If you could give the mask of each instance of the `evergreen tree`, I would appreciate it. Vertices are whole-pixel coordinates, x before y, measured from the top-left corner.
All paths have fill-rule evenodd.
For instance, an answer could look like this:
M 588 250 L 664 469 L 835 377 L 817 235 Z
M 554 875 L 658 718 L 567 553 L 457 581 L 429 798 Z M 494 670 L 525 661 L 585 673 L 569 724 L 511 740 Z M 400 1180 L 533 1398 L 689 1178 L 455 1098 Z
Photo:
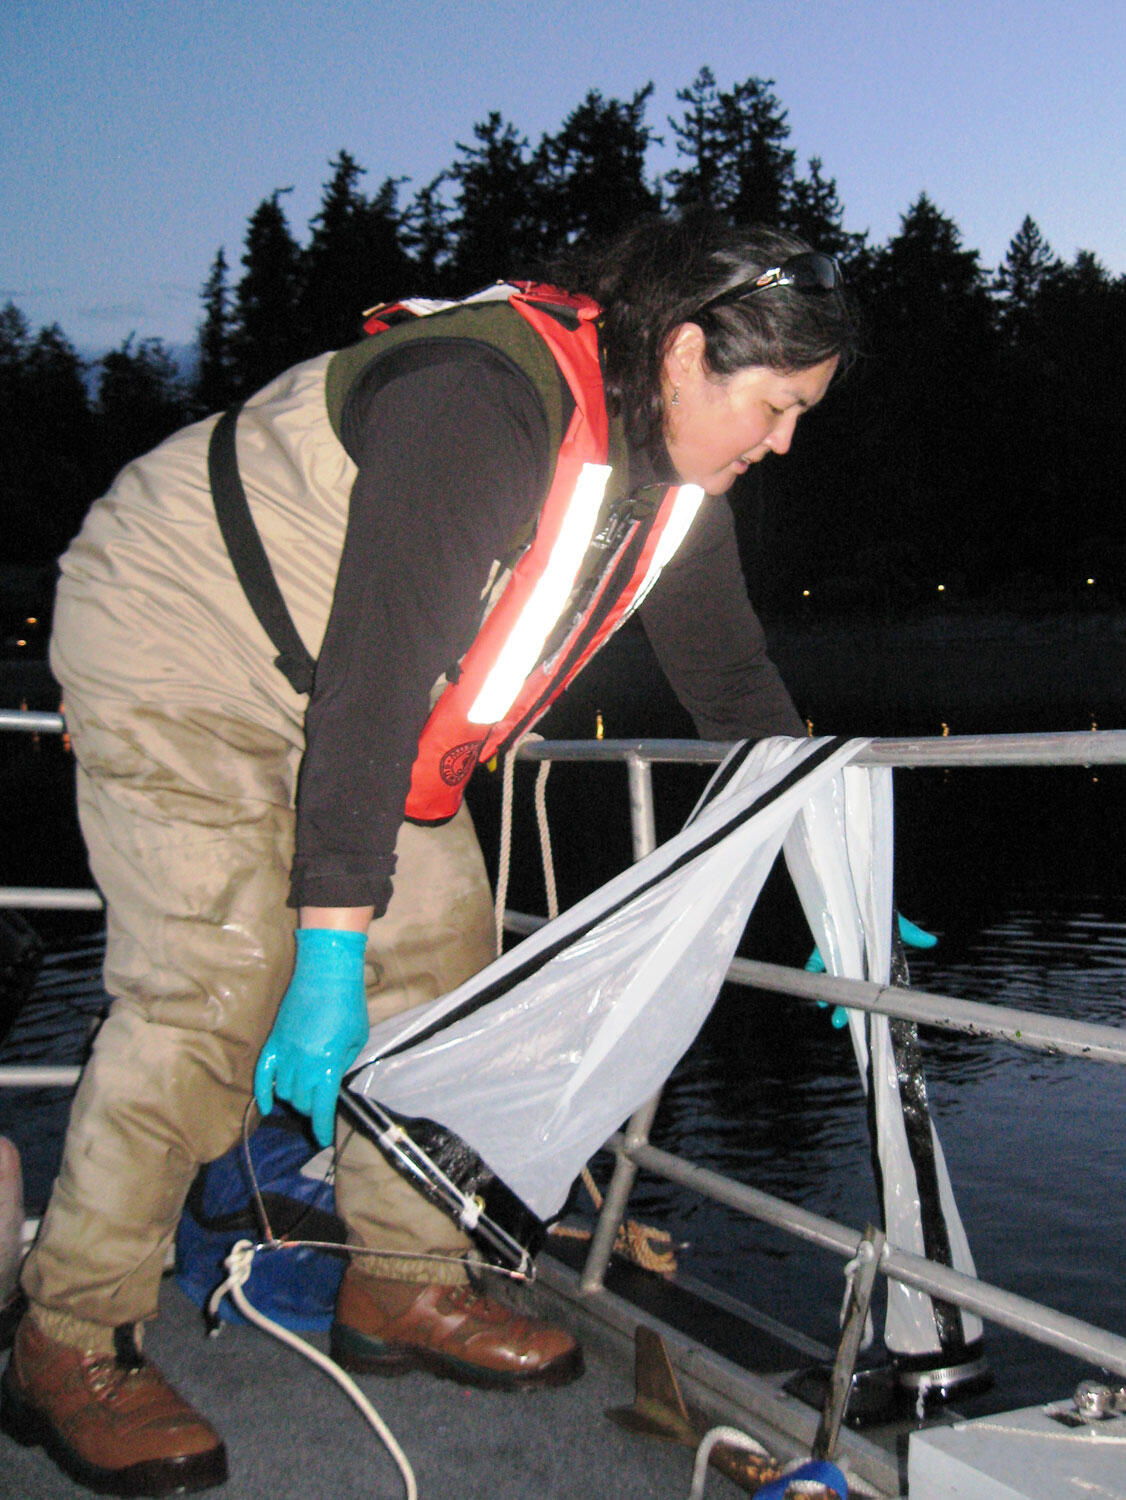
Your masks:
M 90 462 L 94 426 L 85 384 L 86 366 L 57 323 L 41 329 L 28 349 L 25 365 L 25 390 L 30 419 L 22 441 L 35 456 L 40 500 L 35 549 L 53 558 L 70 542 L 100 484 Z
M 451 225 L 455 240 L 449 273 L 455 294 L 464 295 L 506 277 L 528 278 L 536 273 L 543 259 L 547 241 L 543 220 L 543 195 L 535 163 L 530 156 L 527 140 L 497 112 L 491 112 L 486 121 L 473 126 L 477 145 L 456 144 L 460 155 L 448 173 L 455 186 L 454 214 Z
M 442 197 L 442 191 L 449 179 L 447 172 L 443 172 L 418 191 L 403 216 L 402 241 L 413 262 L 412 284 L 419 295 L 442 296 L 448 292 L 448 270 L 453 249 L 451 229 L 451 210 Z
M 231 344 L 235 386 L 240 395 L 254 392 L 301 357 L 305 342 L 299 320 L 300 252 L 279 201 L 291 188 L 278 189 L 260 203 L 249 220 L 242 263 L 245 269 L 235 293 L 235 323 Z
M 1106 269 L 1094 251 L 1080 249 L 1076 253 L 1073 263 L 1063 269 L 1061 283 L 1065 288 L 1070 287 L 1079 292 L 1098 295 L 1111 290 L 1113 284 Z
M 986 309 L 984 277 L 977 251 L 964 249 L 956 222 L 938 209 L 924 191 L 901 218 L 900 230 L 877 257 L 872 284 L 893 295 L 887 308 L 907 328 L 926 329 L 941 328 L 963 302 L 980 314 Z
M 25 560 L 34 505 L 29 511 L 30 489 L 37 457 L 28 443 L 27 425 L 28 415 L 25 387 L 25 364 L 30 338 L 26 319 L 13 302 L 9 301 L 0 310 L 0 520 L 6 539 L 14 538 L 14 551 L 6 540 L 5 552 L 14 559 Z
M 25 376 L 30 334 L 25 317 L 10 299 L 0 310 L 0 511 L 8 524 L 24 480 L 24 467 L 27 457 L 26 432 L 27 411 Z
M 233 400 L 235 393 L 231 346 L 232 332 L 231 294 L 227 282 L 228 269 L 224 249 L 220 246 L 201 293 L 205 317 L 199 326 L 197 340 L 199 356 L 195 390 L 195 405 L 201 414 L 222 410 Z
M 1010 243 L 1005 259 L 998 268 L 992 282 L 992 289 L 998 300 L 1003 326 L 1013 333 L 1033 315 L 1039 297 L 1049 281 L 1059 276 L 1062 266 L 1033 219 L 1027 215 Z
M 5 538 L 5 555 L 9 561 L 46 561 L 56 556 L 70 540 L 96 491 L 97 477 L 92 460 L 91 415 L 84 382 L 85 366 L 57 323 L 41 329 L 33 339 L 21 312 L 10 303 L 0 311 L 0 510 Z
M 772 91 L 773 80 L 748 79 L 727 91 L 718 88 L 711 70 L 703 67 L 691 86 L 676 95 L 688 108 L 679 123 L 670 119 L 679 154 L 688 158 L 689 166 L 670 170 L 666 179 L 673 189 L 672 202 L 682 208 L 700 204 L 725 212 L 736 223 L 784 224 L 794 176 L 794 152 L 784 144 L 790 135 L 787 114 Z
M 1029 569 L 1060 584 L 1070 578 L 1073 585 L 1088 572 L 1097 572 L 1104 586 L 1126 592 L 1122 578 L 1108 575 L 1105 561 L 1126 542 L 1126 525 L 1121 496 L 1122 473 L 1126 470 L 1126 430 L 1121 411 L 1122 360 L 1126 345 L 1126 277 L 1112 278 L 1091 251 L 1079 251 L 1072 262 L 1048 267 L 1012 328 L 1006 352 L 1006 393 L 1016 401 L 1019 421 L 1007 435 L 1007 459 L 1026 523 L 1018 542 Z
M 87 434 L 86 429 L 90 414 L 85 382 L 85 364 L 58 324 L 54 323 L 42 329 L 27 346 L 23 362 L 23 386 L 28 406 L 40 411 L 58 439 L 50 445 L 56 453 L 63 450 L 79 451 Z
M 866 309 L 871 358 L 866 361 L 854 406 L 864 405 L 863 427 L 870 445 L 863 456 L 878 514 L 913 539 L 933 580 L 952 572 L 985 583 L 995 542 L 990 496 L 996 494 L 997 468 L 996 426 L 1004 398 L 999 389 L 993 312 L 977 251 L 963 249 L 959 228 L 923 192 L 902 218 L 900 232 L 874 254 L 869 272 L 858 280 L 858 290 Z
M 645 108 L 654 88 L 650 82 L 627 102 L 603 99 L 598 90 L 591 90 L 556 135 L 543 137 L 535 158 L 545 199 L 546 229 L 552 252 L 575 240 L 603 241 L 635 219 L 660 210 L 660 196 L 645 180 L 645 157 L 654 133 L 645 123 Z
M 809 163 L 809 172 L 806 178 L 794 178 L 781 222 L 813 247 L 836 257 L 847 272 L 852 265 L 857 264 L 865 246 L 866 234 L 846 231 L 843 227 L 844 210 L 838 195 L 835 179 L 822 177 L 822 159 L 813 156 Z
M 725 148 L 720 121 L 721 109 L 715 77 L 709 67 L 702 67 L 690 87 L 677 91 L 676 98 L 687 107 L 679 123 L 669 116 L 668 122 L 675 137 L 677 154 L 686 158 L 689 164 L 683 168 L 673 168 L 666 175 L 666 182 L 672 187 L 671 202 L 678 209 L 701 206 L 718 210 L 726 206 L 722 164 Z
M 727 207 L 736 223 L 779 224 L 783 222 L 793 180 L 795 153 L 784 144 L 790 134 L 786 112 L 772 91 L 773 81 L 751 78 L 736 86 L 727 94 L 721 93 L 722 117 L 728 142 L 728 174 Z
M 371 304 L 403 295 L 411 268 L 401 240 L 402 218 L 397 206 L 397 194 L 401 179 L 387 178 L 370 202 L 359 189 L 364 170 L 348 152 L 342 149 L 332 164 L 333 176 L 325 186 L 320 208 L 310 223 L 311 239 L 303 259 L 304 271 L 300 318 L 307 356 L 342 347 L 362 336 L 362 310 Z
M 132 334 L 119 347 L 101 359 L 96 413 L 107 479 L 130 460 L 147 452 L 182 425 L 190 413 L 187 393 L 174 360 L 160 339 L 144 339 L 134 348 Z
M 18 384 L 21 375 L 29 341 L 29 328 L 22 312 L 9 300 L 0 311 L 0 398 L 0 414 L 5 409 Z

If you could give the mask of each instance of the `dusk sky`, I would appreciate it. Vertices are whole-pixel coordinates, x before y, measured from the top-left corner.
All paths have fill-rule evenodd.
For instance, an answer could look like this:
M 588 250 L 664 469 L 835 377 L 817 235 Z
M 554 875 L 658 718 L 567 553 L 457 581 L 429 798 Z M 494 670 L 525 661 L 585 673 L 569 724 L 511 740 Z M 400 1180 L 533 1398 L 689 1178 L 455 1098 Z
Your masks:
M 921 190 L 954 220 L 987 269 L 996 266 L 1027 213 L 1063 258 L 1089 248 L 1114 275 L 1126 271 L 1126 10 L 1121 0 L 575 0 L 543 10 L 509 1 L 337 0 L 330 6 L 285 0 L 5 0 L 0 10 L 0 303 L 13 300 L 34 328 L 56 320 L 82 352 L 104 351 L 130 334 L 188 343 L 201 317 L 199 291 L 220 244 L 237 280 L 247 219 L 260 200 L 281 186 L 292 230 L 303 243 L 334 155 L 344 147 L 366 168 L 369 192 L 387 176 L 407 176 L 401 202 L 448 165 L 477 122 L 496 109 L 534 143 L 556 129 L 591 88 L 621 100 L 654 81 L 647 119 L 667 141 L 649 157 L 651 174 L 675 163 L 667 117 L 682 113 L 675 95 L 707 64 L 723 89 L 752 76 L 770 80 L 788 115 L 800 171 L 818 154 L 845 207 L 845 227 L 884 242 Z M 359 303 L 400 289 L 358 289 Z

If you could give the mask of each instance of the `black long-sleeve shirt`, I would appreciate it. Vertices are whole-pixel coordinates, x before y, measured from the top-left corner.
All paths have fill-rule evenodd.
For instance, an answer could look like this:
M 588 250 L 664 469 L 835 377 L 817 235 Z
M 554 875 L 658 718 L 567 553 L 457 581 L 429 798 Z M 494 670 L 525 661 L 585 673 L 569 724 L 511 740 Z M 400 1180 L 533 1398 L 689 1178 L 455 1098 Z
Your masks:
M 385 907 L 390 896 L 395 844 L 432 685 L 469 645 L 492 564 L 536 516 L 554 467 L 543 403 L 530 380 L 504 356 L 474 342 L 436 344 L 392 377 L 361 380 L 344 405 L 342 439 L 357 468 L 334 597 L 306 719 L 306 748 L 298 789 L 297 839 L 290 898 L 292 905 Z M 802 732 L 802 723 L 766 651 L 764 635 L 747 597 L 729 508 L 724 499 L 706 499 L 682 546 L 638 612 L 662 667 L 703 737 L 727 739 Z M 633 486 L 664 479 L 641 455 L 630 455 Z

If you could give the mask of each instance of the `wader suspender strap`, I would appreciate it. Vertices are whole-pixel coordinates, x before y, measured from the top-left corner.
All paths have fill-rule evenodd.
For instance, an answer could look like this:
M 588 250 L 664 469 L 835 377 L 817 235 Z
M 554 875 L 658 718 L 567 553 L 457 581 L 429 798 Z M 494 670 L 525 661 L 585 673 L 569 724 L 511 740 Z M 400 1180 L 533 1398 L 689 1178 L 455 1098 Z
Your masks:
M 237 577 L 256 616 L 278 653 L 275 664 L 299 694 L 308 694 L 312 689 L 315 663 L 301 639 L 281 593 L 252 516 L 238 469 L 236 445 L 236 426 L 242 403 L 225 410 L 213 429 L 208 450 L 208 473 L 218 524 Z

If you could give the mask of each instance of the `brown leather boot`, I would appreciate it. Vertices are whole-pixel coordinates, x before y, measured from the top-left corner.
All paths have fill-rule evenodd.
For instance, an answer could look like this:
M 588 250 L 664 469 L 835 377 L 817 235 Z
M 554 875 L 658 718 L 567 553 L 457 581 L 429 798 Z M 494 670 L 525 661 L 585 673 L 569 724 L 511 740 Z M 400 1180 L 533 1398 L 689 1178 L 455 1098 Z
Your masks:
M 17 1329 L 10 1362 L 0 1385 L 0 1424 L 8 1434 L 24 1445 L 41 1444 L 57 1464 L 79 1483 L 103 1493 L 124 1496 L 158 1496 L 202 1490 L 224 1482 L 228 1476 L 225 1449 L 217 1434 L 167 1383 L 156 1368 L 138 1353 L 130 1325 L 115 1331 L 116 1355 L 83 1351 L 47 1337 L 28 1314 Z
M 331 1355 L 342 1367 L 362 1373 L 397 1374 L 416 1368 L 468 1384 L 498 1388 L 522 1388 L 563 1384 L 583 1374 L 582 1350 L 567 1332 L 511 1311 L 467 1285 L 430 1285 L 371 1278 L 349 1268 L 340 1287 L 331 1337 Z

